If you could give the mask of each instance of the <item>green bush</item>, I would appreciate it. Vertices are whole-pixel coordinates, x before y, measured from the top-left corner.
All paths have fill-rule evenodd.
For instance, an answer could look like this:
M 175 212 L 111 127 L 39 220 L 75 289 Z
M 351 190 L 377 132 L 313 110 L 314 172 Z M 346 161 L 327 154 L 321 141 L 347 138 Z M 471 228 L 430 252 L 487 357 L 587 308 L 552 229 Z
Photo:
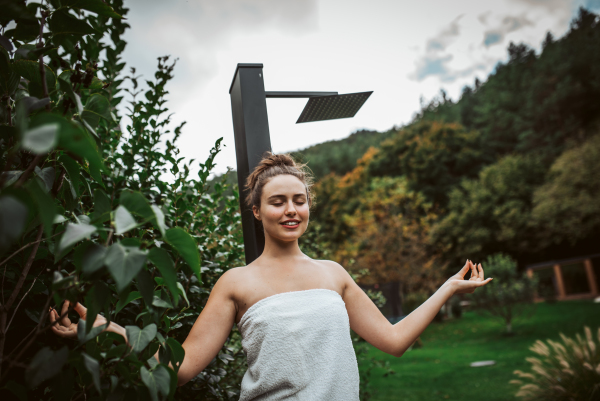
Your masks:
M 498 253 L 490 256 L 482 263 L 483 268 L 487 277 L 491 277 L 495 279 L 491 284 L 480 288 L 470 296 L 475 307 L 480 312 L 485 313 L 489 313 L 500 318 L 504 321 L 506 329 L 506 333 L 512 334 L 512 324 L 515 318 L 526 313 L 529 309 L 528 305 L 533 303 L 534 290 L 536 287 L 536 280 L 518 272 L 516 263 L 510 256 Z
M 517 370 L 513 372 L 523 380 L 512 380 L 511 383 L 521 386 L 516 395 L 527 401 L 587 401 L 600 399 L 600 327 L 597 331 L 597 335 L 594 337 L 589 327 L 584 327 L 584 336 L 577 334 L 575 338 L 570 338 L 560 334 L 562 342 L 547 340 L 547 344 L 539 340 L 529 349 L 539 356 L 537 357 L 530 357 L 526 359 L 531 365 L 531 372 L 524 372 Z
M 168 367 L 170 361 L 176 370 L 184 355 L 181 344 L 204 305 L 215 282 L 226 269 L 241 264 L 243 252 L 237 191 L 225 197 L 226 183 L 217 181 L 210 192 L 206 183 L 221 145 L 219 139 L 203 164 L 183 160 L 176 146 L 183 124 L 172 129 L 165 98 L 167 84 L 173 77 L 174 63 L 167 57 L 158 58 L 158 68 L 152 80 L 141 81 L 134 69 L 125 77 L 121 55 L 127 43 L 121 38 L 128 26 L 121 17 L 128 13 L 121 0 L 51 1 L 43 3 L 1 1 L 0 25 L 16 24 L 14 29 L 3 30 L 0 52 L 0 93 L 3 105 L 0 111 L 0 265 L 2 276 L 0 319 L 0 399 L 27 394 L 28 399 L 66 400 L 84 397 L 99 399 L 228 399 L 236 396 L 245 362 L 236 330 L 217 357 L 191 384 L 176 390 L 176 372 Z M 79 321 L 79 339 L 71 344 L 51 333 L 47 316 L 50 305 L 59 309 L 64 298 L 88 306 L 87 321 Z M 120 336 L 91 328 L 98 313 L 127 327 L 128 333 L 142 338 L 129 350 Z M 160 350 L 160 364 L 151 356 Z

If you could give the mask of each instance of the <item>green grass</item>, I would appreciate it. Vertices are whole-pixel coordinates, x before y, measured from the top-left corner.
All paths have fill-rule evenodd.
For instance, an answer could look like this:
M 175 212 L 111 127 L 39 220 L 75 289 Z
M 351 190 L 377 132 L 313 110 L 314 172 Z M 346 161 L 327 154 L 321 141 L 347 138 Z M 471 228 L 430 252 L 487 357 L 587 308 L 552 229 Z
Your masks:
M 423 347 L 406 352 L 402 358 L 395 358 L 374 348 L 370 349 L 370 355 L 389 361 L 396 374 L 383 378 L 381 368 L 374 369 L 371 376 L 372 401 L 453 400 L 515 400 L 516 386 L 508 383 L 515 378 L 514 369 L 529 370 L 530 364 L 525 361 L 526 357 L 535 355 L 528 349 L 537 339 L 558 339 L 561 332 L 569 336 L 583 332 L 583 326 L 587 325 L 594 329 L 600 327 L 600 304 L 595 304 L 590 301 L 565 301 L 551 304 L 545 303 L 537 304 L 532 315 L 520 319 L 513 323 L 514 336 L 503 335 L 504 325 L 500 319 L 466 312 L 462 318 L 431 324 L 422 335 Z M 495 360 L 497 365 L 475 368 L 469 366 L 471 361 Z

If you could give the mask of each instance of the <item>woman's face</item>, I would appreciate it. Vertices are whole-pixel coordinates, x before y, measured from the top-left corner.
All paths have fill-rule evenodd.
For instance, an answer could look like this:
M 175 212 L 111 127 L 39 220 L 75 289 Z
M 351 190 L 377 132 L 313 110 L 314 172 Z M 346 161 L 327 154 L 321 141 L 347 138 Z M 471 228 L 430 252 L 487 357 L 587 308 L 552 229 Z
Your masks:
M 261 198 L 261 206 L 259 210 L 255 205 L 253 211 L 256 218 L 262 221 L 265 232 L 272 237 L 280 240 L 287 241 L 296 240 L 306 231 L 309 219 L 309 208 L 305 184 L 297 178 L 291 175 L 283 174 L 271 178 L 263 187 Z

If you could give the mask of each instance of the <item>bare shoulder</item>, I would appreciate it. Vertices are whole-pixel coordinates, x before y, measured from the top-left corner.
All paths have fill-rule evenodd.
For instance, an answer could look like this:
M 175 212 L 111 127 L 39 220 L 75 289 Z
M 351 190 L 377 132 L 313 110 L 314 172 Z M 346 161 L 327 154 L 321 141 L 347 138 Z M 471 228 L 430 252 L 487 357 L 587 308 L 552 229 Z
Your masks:
M 222 274 L 215 284 L 211 292 L 218 292 L 229 297 L 235 296 L 235 292 L 245 280 L 249 274 L 248 270 L 248 266 L 238 267 L 232 268 Z
M 317 263 L 323 268 L 327 270 L 327 272 L 335 277 L 340 282 L 345 284 L 349 281 L 353 281 L 349 274 L 344 267 L 340 264 L 334 261 L 328 260 L 313 260 Z
M 246 266 L 235 267 L 228 270 L 219 278 L 218 282 L 222 282 L 222 284 L 238 284 L 250 275 L 252 274 L 252 270 L 254 270 L 252 265 L 248 265 Z
M 342 272 L 346 273 L 346 271 L 343 266 L 338 263 L 334 261 L 328 260 L 318 260 L 314 259 L 314 261 L 320 264 L 325 268 L 330 269 L 339 273 L 343 273 Z

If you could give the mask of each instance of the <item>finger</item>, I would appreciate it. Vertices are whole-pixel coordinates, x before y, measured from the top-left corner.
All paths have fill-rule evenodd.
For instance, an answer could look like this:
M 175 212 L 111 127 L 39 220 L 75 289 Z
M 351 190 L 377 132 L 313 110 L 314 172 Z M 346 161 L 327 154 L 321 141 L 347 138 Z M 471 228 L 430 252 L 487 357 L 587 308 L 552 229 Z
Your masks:
M 478 277 L 478 273 L 476 269 L 476 265 L 471 261 L 468 261 L 470 262 L 471 270 L 471 279 L 476 278 Z
M 68 311 L 70 304 L 71 303 L 67 300 L 66 299 L 63 303 L 60 316 L 64 316 L 63 317 L 61 320 L 61 324 L 65 326 L 69 326 L 71 322 L 70 321 L 68 317 Z
M 458 273 L 460 276 L 464 277 L 469 269 L 469 261 L 467 260 L 465 264 Z
M 478 276 L 481 280 L 485 280 L 484 273 L 481 263 L 480 262 L 477 266 L 479 274 L 478 275 Z
M 485 280 L 478 283 L 476 284 L 480 287 L 483 286 L 487 284 L 491 281 L 493 280 L 493 278 L 489 278 Z
M 80 317 L 85 317 L 87 312 L 87 308 L 84 307 L 81 303 L 77 302 L 74 308 L 74 310 L 78 313 Z
M 467 260 L 468 272 L 471 273 L 470 276 L 472 276 L 472 263 L 470 260 Z
M 58 312 L 54 309 L 53 309 L 51 313 L 52 315 L 52 319 L 53 323 L 56 322 L 54 325 L 54 327 L 67 327 L 64 322 L 65 319 L 60 319 L 60 316 Z M 70 324 L 70 320 L 67 319 L 68 323 L 69 326 Z

